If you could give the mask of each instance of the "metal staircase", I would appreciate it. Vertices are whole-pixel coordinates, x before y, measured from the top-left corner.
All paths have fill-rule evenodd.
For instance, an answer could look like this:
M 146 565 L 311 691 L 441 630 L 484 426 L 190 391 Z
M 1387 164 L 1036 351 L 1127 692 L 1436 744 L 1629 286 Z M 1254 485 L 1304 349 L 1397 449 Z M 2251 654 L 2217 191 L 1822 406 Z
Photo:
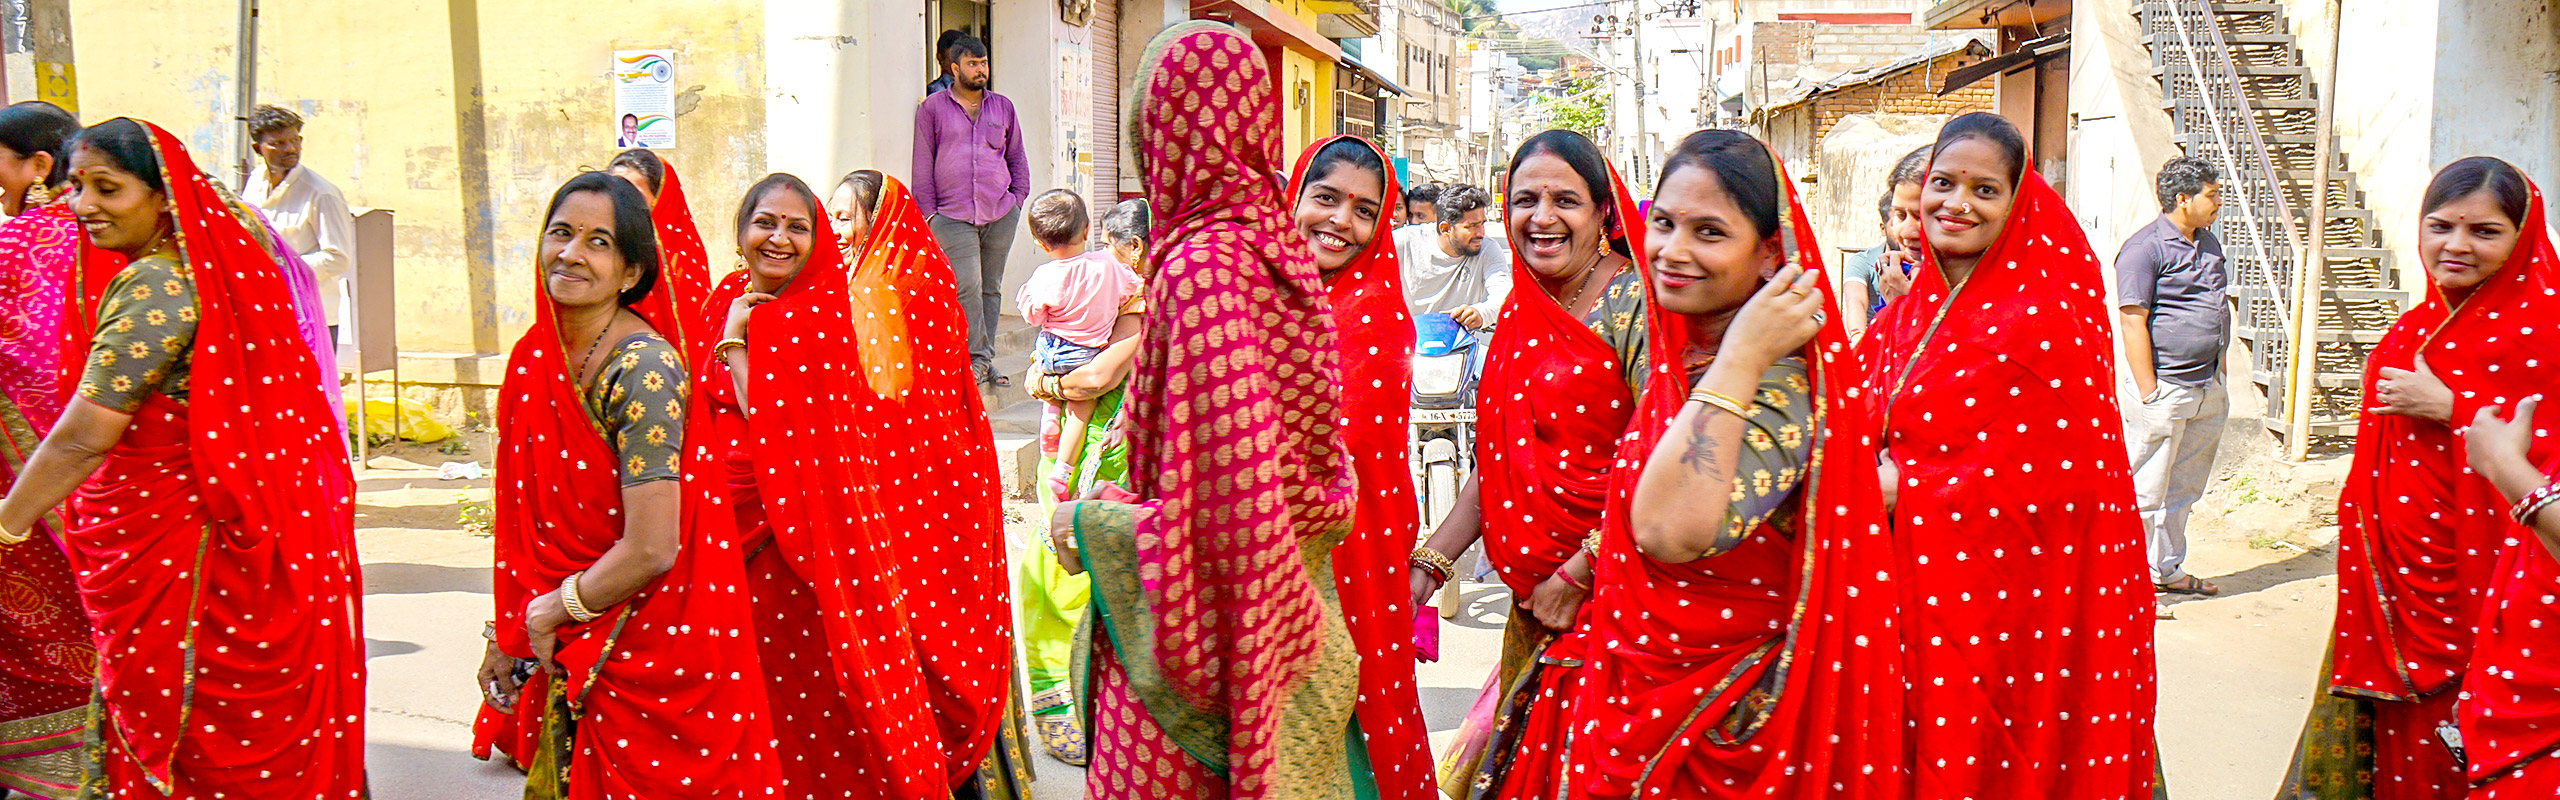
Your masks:
M 2249 349 L 2251 379 L 2267 397 L 2265 421 L 2270 430 L 2283 435 L 2295 410 L 2288 407 L 2299 265 L 2307 261 L 2315 235 L 2327 245 L 2319 276 L 2308 414 L 2312 439 L 2353 435 L 2366 355 L 2407 303 L 2410 293 L 2399 288 L 2390 253 L 2380 247 L 2374 219 L 2333 135 L 2328 185 L 2315 188 L 2318 158 L 2316 90 L 2278 3 L 2207 0 L 2137 0 L 2133 5 L 2175 128 L 2175 140 L 2189 154 L 2215 161 L 2223 174 L 2224 209 L 2216 226 L 2232 269 L 2232 294 L 2238 301 L 2235 334 Z M 2315 190 L 2325 193 L 2327 214 L 2314 223 Z

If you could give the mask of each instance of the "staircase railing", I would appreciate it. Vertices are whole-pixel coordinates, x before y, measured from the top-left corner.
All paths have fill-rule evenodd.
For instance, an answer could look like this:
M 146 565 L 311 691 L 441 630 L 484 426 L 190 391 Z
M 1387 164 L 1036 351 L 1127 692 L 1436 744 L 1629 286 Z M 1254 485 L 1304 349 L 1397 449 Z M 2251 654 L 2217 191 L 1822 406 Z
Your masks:
M 2280 342 L 2295 335 L 2293 273 L 2303 257 L 2304 239 L 2264 140 L 2256 114 L 2245 93 L 2245 84 L 2229 56 L 2229 46 L 2216 19 L 2212 0 L 2152 0 L 2165 7 L 2183 52 L 2183 64 L 2197 84 L 2224 176 L 2223 187 L 2240 193 L 2233 203 L 2243 215 L 2245 236 L 2239 244 L 2248 249 L 2260 266 L 2259 275 L 2241 275 L 2243 282 L 2264 288 L 2275 298 Z M 2282 245 L 2269 241 L 2269 211 L 2283 234 Z M 2234 147 L 2233 130 L 2240 131 L 2241 147 Z M 2263 336 L 2266 326 L 2255 326 Z

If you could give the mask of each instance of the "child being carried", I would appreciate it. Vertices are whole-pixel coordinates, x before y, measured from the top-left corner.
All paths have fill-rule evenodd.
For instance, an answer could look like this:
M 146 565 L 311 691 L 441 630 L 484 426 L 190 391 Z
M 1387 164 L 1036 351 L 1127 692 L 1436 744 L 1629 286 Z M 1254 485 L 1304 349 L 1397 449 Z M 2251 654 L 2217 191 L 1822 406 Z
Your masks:
M 1038 267 L 1020 290 L 1016 302 L 1026 322 L 1040 328 L 1032 353 L 1033 371 L 1044 376 L 1062 376 L 1091 362 L 1110 342 L 1117 318 L 1141 301 L 1139 276 L 1107 250 L 1087 251 L 1090 218 L 1082 198 L 1072 191 L 1055 188 L 1030 201 L 1024 217 L 1035 241 L 1052 260 Z M 1061 501 L 1070 499 L 1094 404 L 1094 400 L 1060 402 L 1062 417 L 1052 457 L 1055 466 L 1046 478 L 1050 493 Z

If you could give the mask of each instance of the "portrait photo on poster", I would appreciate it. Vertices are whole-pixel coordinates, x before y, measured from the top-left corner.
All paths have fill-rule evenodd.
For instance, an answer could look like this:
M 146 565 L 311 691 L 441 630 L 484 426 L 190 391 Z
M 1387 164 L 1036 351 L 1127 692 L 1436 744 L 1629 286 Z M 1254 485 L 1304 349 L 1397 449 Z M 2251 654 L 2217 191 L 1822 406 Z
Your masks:
M 675 146 L 673 49 L 669 49 L 615 50 L 611 71 L 614 102 L 613 139 L 615 148 L 670 148 Z

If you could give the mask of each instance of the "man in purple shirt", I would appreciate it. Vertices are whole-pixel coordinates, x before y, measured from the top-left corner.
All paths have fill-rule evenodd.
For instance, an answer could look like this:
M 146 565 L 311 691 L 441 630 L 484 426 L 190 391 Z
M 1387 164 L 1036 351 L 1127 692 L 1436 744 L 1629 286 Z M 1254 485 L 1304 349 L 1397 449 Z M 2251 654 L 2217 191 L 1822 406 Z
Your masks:
M 1001 301 L 1004 267 L 1031 184 L 1019 120 L 1009 98 L 987 91 L 989 72 L 987 45 L 973 36 L 961 35 L 950 47 L 954 81 L 949 88 L 926 97 L 916 111 L 912 188 L 936 240 L 952 264 L 960 304 L 967 319 L 969 349 L 975 373 L 982 384 L 1009 386 L 1011 380 L 993 370 L 993 341 Z

